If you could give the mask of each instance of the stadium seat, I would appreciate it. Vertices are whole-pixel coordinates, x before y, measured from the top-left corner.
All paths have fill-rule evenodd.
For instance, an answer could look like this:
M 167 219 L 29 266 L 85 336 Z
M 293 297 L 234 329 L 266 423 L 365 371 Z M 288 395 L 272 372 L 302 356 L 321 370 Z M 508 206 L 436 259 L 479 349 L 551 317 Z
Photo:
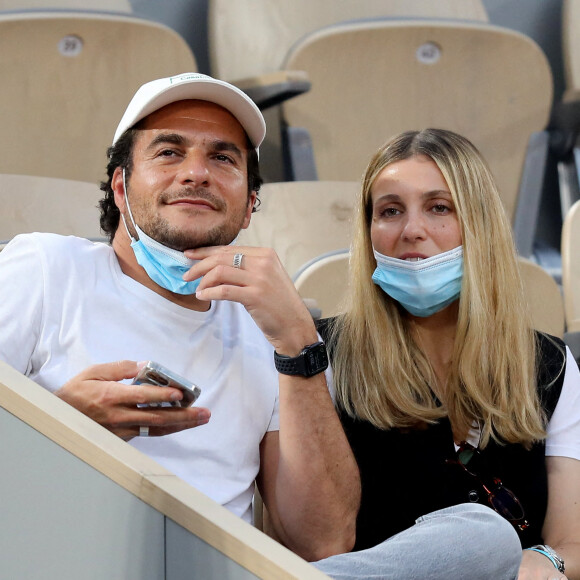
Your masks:
M 580 201 L 576 201 L 573 205 L 566 216 L 563 224 L 561 249 L 562 261 L 562 278 L 566 325 L 566 333 L 565 340 L 576 358 L 580 358 L 580 228 Z
M 272 247 L 276 250 L 284 267 L 291 276 L 306 262 L 319 255 L 329 251 L 347 247 L 351 238 L 351 216 L 355 197 L 360 185 L 356 182 L 316 181 L 318 182 L 282 182 L 265 184 L 260 191 L 261 204 L 257 213 L 252 216 L 250 226 L 241 232 L 237 244 L 243 245 Z
M 461 19 L 488 22 L 487 13 L 481 0 L 394 0 L 359 0 L 355 2 L 338 2 L 334 0 L 318 0 L 314 2 L 307 0 L 246 0 L 242 3 L 229 0 L 209 0 L 208 35 L 211 67 L 213 74 L 226 80 L 234 81 L 280 71 L 286 55 L 292 46 L 304 36 L 326 26 L 355 19 L 416 17 Z
M 264 149 L 269 181 L 294 179 L 288 171 L 284 173 L 281 167 L 280 154 L 282 143 L 279 108 L 274 106 L 308 91 L 311 86 L 307 71 L 284 68 L 284 60 L 291 47 L 306 35 L 326 26 L 357 19 L 388 18 L 448 18 L 488 22 L 488 17 L 482 0 L 376 0 L 360 0 L 356 2 L 337 2 L 333 0 L 297 0 L 290 2 L 283 0 L 247 0 L 243 2 L 232 2 L 228 0 L 209 0 L 208 32 L 209 57 L 212 74 L 235 84 L 247 93 L 265 113 L 269 129 Z
M 310 35 L 294 46 L 286 61 L 286 68 L 307 70 L 312 86 L 311 91 L 287 102 L 283 107 L 285 121 L 290 129 L 305 129 L 310 136 L 318 179 L 352 180 L 360 176 L 372 154 L 391 136 L 404 130 L 436 127 L 454 130 L 472 140 L 488 161 L 500 187 L 508 214 L 514 218 L 521 175 L 530 135 L 546 128 L 552 102 L 552 77 L 548 62 L 540 49 L 531 39 L 510 30 L 485 24 L 450 22 L 389 21 L 385 20 L 329 27 Z
M 33 10 L 62 9 L 71 10 L 75 9 L 84 10 L 113 11 L 118 12 L 131 13 L 132 9 L 129 0 L 0 0 L 0 11 L 13 10 Z
M 566 87 L 564 101 L 580 99 L 580 37 L 578 33 L 578 29 L 580 25 L 580 0 L 563 0 L 562 29 L 562 54 L 564 62 L 565 81 Z
M 302 266 L 296 273 L 294 277 L 294 284 L 298 292 L 304 300 L 311 300 L 310 312 L 317 310 L 317 317 L 324 318 L 335 316 L 341 311 L 345 294 L 349 281 L 349 271 L 348 267 L 349 257 L 349 249 L 343 249 L 326 253 L 315 258 Z
M 22 12 L 0 13 L 0 76 L 3 80 L 0 95 L 0 173 L 44 176 L 97 183 L 105 177 L 106 149 L 111 143 L 116 126 L 127 104 L 139 86 L 152 79 L 197 69 L 196 61 L 189 47 L 179 35 L 168 27 L 143 19 L 121 14 L 71 11 Z
M 532 261 L 524 258 L 519 258 L 520 272 L 523 281 L 525 294 L 531 311 L 533 324 L 535 328 L 560 338 L 564 336 L 565 323 L 564 306 L 562 292 L 559 286 L 548 272 Z
M 99 224 L 100 213 L 98 209 L 98 201 L 104 196 L 98 186 L 90 183 L 43 177 L 0 174 L 0 243 L 6 242 L 18 234 L 38 231 L 58 233 L 65 235 L 76 235 L 93 239 L 104 239 Z
M 552 150 L 557 160 L 561 212 L 563 220 L 575 202 L 580 199 L 580 43 L 580 37 L 578 33 L 580 22 L 580 0 L 564 0 L 562 18 L 562 54 L 564 63 L 565 83 L 565 89 L 561 102 L 556 103 L 551 121 L 552 135 Z

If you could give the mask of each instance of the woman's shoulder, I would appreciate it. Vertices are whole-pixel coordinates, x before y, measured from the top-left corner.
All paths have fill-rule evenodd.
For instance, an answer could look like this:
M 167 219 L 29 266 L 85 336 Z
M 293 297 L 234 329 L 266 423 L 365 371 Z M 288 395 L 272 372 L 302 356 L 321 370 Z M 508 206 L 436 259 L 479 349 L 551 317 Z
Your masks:
M 551 382 L 564 371 L 566 360 L 566 347 L 564 341 L 557 337 L 540 331 L 536 331 L 537 358 L 539 377 L 543 382 Z
M 536 339 L 538 346 L 538 352 L 541 356 L 560 360 L 565 357 L 565 344 L 563 340 L 553 335 L 536 330 L 535 333 Z
M 554 410 L 559 399 L 563 384 L 566 367 L 566 347 L 564 342 L 559 338 L 542 332 L 536 331 L 537 359 L 537 387 L 540 400 L 542 406 L 550 418 Z

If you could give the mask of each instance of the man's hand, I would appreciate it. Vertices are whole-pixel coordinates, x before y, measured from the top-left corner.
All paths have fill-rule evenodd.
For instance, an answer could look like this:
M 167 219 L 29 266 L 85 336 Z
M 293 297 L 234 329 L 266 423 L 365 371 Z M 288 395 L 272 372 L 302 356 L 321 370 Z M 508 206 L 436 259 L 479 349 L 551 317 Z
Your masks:
M 149 426 L 149 436 L 161 436 L 205 424 L 209 421 L 210 413 L 208 409 L 198 407 L 182 408 L 138 408 L 137 405 L 145 404 L 180 401 L 183 395 L 179 389 L 146 385 L 130 385 L 118 382 L 124 379 L 134 378 L 144 364 L 126 360 L 112 363 L 100 364 L 89 367 L 68 381 L 54 394 L 123 439 L 128 440 L 139 434 L 140 427 Z
M 193 266 L 183 278 L 190 281 L 203 276 L 196 295 L 199 300 L 228 300 L 243 304 L 265 336 L 278 352 L 287 356 L 297 356 L 305 345 L 316 342 L 317 336 L 312 317 L 298 293 L 274 250 L 267 248 L 232 246 L 218 246 L 185 251 L 187 257 L 201 261 Z M 240 267 L 236 268 L 233 263 L 235 253 L 243 255 Z

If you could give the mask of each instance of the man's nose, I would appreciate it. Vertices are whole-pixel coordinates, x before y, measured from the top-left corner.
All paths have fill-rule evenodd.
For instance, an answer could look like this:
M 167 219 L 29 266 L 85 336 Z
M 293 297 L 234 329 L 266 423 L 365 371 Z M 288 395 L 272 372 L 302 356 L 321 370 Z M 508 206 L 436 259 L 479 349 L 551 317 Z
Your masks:
M 209 183 L 210 174 L 208 161 L 205 155 L 199 152 L 192 152 L 187 155 L 180 164 L 179 171 L 179 180 L 183 183 L 191 183 L 195 185 L 203 185 Z

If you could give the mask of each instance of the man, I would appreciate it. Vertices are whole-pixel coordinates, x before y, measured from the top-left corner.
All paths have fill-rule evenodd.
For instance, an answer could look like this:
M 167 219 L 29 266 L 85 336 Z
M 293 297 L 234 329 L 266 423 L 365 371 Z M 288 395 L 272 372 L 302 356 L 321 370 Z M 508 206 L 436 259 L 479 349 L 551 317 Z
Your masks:
M 231 246 L 241 229 L 248 227 L 261 182 L 257 164 L 258 148 L 266 134 L 262 113 L 245 94 L 229 84 L 198 74 L 184 74 L 147 83 L 135 94 L 116 131 L 110 153 L 100 225 L 110 238 L 111 246 L 52 234 L 18 235 L 0 255 L 0 279 L 2 288 L 0 358 L 153 458 L 249 522 L 254 482 L 256 478 L 277 534 L 285 544 L 308 560 L 316 560 L 352 548 L 359 497 L 358 470 L 335 412 L 325 380 L 326 357 L 310 316 L 273 250 Z M 193 408 L 142 407 L 181 399 L 179 389 L 128 384 L 147 360 L 153 360 L 199 385 L 202 394 Z M 312 359 L 316 363 L 309 373 L 303 366 Z M 280 371 L 274 367 L 274 351 Z

